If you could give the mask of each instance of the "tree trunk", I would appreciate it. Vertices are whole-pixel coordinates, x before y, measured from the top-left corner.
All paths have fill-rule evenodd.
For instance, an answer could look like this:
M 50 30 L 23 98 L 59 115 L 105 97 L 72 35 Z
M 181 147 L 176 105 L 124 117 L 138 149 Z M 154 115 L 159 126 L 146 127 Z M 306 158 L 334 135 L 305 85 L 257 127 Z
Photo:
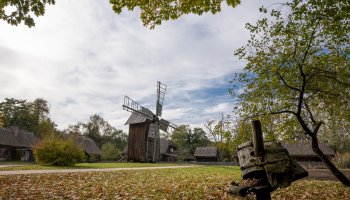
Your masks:
M 348 178 L 338 169 L 321 150 L 319 147 L 317 138 L 314 136 L 312 137 L 312 148 L 313 150 L 316 154 L 322 161 L 333 174 L 338 180 L 346 186 L 350 186 L 350 182 Z

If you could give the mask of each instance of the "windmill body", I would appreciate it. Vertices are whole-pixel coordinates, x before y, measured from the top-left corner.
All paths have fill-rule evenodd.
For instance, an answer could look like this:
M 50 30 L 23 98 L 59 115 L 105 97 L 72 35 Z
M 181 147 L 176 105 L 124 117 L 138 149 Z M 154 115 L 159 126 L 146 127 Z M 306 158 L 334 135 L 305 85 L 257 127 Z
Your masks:
M 166 85 L 159 82 L 157 84 L 157 95 L 156 110 L 156 114 L 126 96 L 125 95 L 123 109 L 131 112 L 131 115 L 125 124 L 129 126 L 128 146 L 127 155 L 127 162 L 158 162 L 160 159 L 160 138 L 159 129 L 167 132 L 169 127 L 175 129 L 176 129 L 176 125 L 166 120 L 160 118 L 162 111 L 164 97 L 166 89 Z

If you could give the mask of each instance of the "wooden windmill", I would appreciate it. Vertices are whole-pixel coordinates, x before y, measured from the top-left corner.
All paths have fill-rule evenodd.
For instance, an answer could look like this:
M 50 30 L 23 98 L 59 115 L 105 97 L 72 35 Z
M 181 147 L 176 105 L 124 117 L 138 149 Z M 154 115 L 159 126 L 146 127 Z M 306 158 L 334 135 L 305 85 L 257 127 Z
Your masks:
M 157 93 L 156 110 L 156 114 L 131 99 L 125 95 L 123 109 L 128 111 L 132 113 L 125 125 L 129 125 L 128 147 L 127 152 L 127 161 L 138 162 L 158 162 L 160 158 L 160 138 L 159 129 L 160 129 L 166 132 L 168 131 L 169 127 L 175 129 L 178 127 L 176 125 L 166 120 L 160 118 L 162 114 L 162 110 L 164 99 L 165 94 L 167 86 L 158 81 L 157 84 Z

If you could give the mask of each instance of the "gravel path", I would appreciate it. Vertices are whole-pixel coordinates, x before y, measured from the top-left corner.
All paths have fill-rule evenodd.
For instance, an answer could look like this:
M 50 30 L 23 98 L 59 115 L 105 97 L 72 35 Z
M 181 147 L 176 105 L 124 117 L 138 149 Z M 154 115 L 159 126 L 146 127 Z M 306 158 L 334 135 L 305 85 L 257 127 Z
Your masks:
M 68 173 L 87 172 L 107 172 L 111 171 L 130 170 L 136 170 L 155 169 L 163 169 L 182 168 L 186 168 L 195 167 L 195 165 L 189 165 L 187 166 L 172 166 L 152 167 L 145 167 L 125 168 L 107 168 L 87 169 L 63 169 L 43 170 L 27 170 L 7 171 L 0 171 L 0 175 L 10 175 L 29 174 L 36 174 L 55 173 Z

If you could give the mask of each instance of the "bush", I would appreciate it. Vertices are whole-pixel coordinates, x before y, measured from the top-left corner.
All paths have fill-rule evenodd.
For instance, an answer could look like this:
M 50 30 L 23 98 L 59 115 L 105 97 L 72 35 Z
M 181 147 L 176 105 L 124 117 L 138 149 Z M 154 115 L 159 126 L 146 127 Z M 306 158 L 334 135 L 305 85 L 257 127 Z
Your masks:
M 350 153 L 348 152 L 349 153 L 336 154 L 336 156 L 334 160 L 333 160 L 336 166 L 340 168 L 350 168 Z
M 105 143 L 107 144 L 103 144 L 101 148 L 101 156 L 102 160 L 116 160 L 121 158 L 121 152 L 116 146 L 111 143 Z
M 49 138 L 45 139 L 33 148 L 34 155 L 37 162 L 43 164 L 59 166 L 70 166 L 76 164 L 84 158 L 84 152 L 82 148 L 78 145 L 71 139 L 53 138 Z

